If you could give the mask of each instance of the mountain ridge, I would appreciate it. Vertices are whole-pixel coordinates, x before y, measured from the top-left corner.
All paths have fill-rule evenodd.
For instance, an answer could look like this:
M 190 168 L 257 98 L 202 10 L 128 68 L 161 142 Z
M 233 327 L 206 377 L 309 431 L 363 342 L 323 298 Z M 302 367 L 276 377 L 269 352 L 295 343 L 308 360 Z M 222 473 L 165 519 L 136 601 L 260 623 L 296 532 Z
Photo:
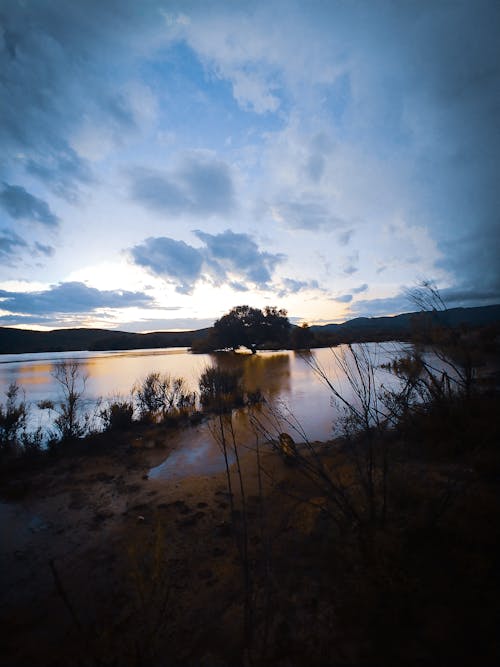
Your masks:
M 94 328 L 55 329 L 50 331 L 39 331 L 9 327 L 0 327 L 0 354 L 76 351 L 94 351 L 180 347 L 190 347 L 194 342 L 207 336 L 211 328 L 177 332 L 161 331 L 146 333 L 140 333 Z M 423 324 L 431 317 L 434 324 L 456 327 L 462 326 L 481 327 L 490 325 L 500 322 L 500 304 L 496 305 L 465 308 L 453 308 L 443 311 L 401 313 L 394 316 L 360 317 L 338 324 L 312 325 L 309 330 L 315 335 L 318 346 L 338 343 L 365 342 L 409 337 L 416 326 Z

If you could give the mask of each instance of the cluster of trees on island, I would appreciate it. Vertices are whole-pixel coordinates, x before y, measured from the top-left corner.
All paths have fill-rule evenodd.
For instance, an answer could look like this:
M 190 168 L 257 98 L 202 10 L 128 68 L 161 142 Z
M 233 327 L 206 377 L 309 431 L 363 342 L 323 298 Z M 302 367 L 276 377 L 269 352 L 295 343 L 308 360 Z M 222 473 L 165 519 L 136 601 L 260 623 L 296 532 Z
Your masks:
M 301 327 L 292 327 L 287 315 L 287 311 L 273 306 L 266 306 L 263 310 L 245 305 L 235 307 L 215 322 L 213 327 L 204 338 L 194 341 L 191 349 L 195 352 L 204 352 L 219 349 L 230 349 L 234 351 L 242 347 L 249 349 L 253 354 L 259 349 L 274 349 L 290 347 L 295 349 L 312 347 L 314 341 L 314 337 L 308 324 L 304 323 Z

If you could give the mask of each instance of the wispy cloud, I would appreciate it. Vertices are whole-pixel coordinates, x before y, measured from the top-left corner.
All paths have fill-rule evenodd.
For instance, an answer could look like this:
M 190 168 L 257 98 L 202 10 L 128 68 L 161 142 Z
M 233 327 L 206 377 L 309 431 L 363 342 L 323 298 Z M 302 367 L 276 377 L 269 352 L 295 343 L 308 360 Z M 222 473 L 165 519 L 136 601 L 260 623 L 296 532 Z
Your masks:
M 303 198 L 303 199 L 291 201 L 282 201 L 272 205 L 271 210 L 272 216 L 286 227 L 293 229 L 301 229 L 309 231 L 319 230 L 328 231 L 333 231 L 346 226 L 346 221 L 340 217 L 332 213 L 328 206 L 319 202 Z
M 150 209 L 168 215 L 185 214 L 208 215 L 229 213 L 234 206 L 234 189 L 230 169 L 226 163 L 201 153 L 194 153 L 183 158 L 177 168 L 169 171 L 137 167 L 129 170 L 131 198 Z

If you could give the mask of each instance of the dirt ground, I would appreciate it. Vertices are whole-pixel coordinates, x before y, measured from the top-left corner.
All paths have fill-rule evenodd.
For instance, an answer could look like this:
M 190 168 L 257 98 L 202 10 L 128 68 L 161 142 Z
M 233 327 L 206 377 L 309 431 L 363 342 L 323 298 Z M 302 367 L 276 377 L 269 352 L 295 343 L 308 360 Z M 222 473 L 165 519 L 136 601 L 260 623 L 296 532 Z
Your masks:
M 492 577 L 498 528 L 494 527 L 495 486 L 477 488 L 477 475 L 464 465 L 422 470 L 422 463 L 401 469 L 398 480 L 405 479 L 405 493 L 394 484 L 395 499 L 407 514 L 398 514 L 392 527 L 364 542 L 330 524 L 318 489 L 268 447 L 259 452 L 261 467 L 257 465 L 255 451 L 241 451 L 246 507 L 242 507 L 236 466 L 232 466 L 233 514 L 225 473 L 170 479 L 152 479 L 148 472 L 171 454 L 168 432 L 157 431 L 155 447 L 143 447 L 149 440 L 136 434 L 104 435 L 87 452 L 85 442 L 75 451 L 2 480 L 0 500 L 0 666 L 5 667 L 50 667 L 73 665 L 203 665 L 207 667 L 250 665 L 387 665 L 412 664 L 488 664 L 497 653 L 492 643 L 494 628 Z M 460 495 L 449 523 L 438 531 L 424 521 L 407 531 L 408 518 L 427 511 L 428 489 L 444 489 L 450 479 L 482 500 L 471 509 L 465 491 Z M 456 516 L 466 517 L 466 526 L 453 527 Z M 344 462 L 334 457 L 331 462 L 341 472 Z M 473 655 L 482 657 L 480 662 L 467 661 Z
M 0 504 L 1 537 L 0 548 L 0 599 L 1 665 L 27 665 L 86 664 L 99 664 L 117 658 L 119 664 L 135 664 L 135 658 L 158 660 L 156 642 L 167 635 L 176 648 L 165 664 L 190 662 L 210 653 L 212 645 L 224 644 L 224 654 L 238 649 L 241 638 L 241 566 L 231 529 L 231 507 L 225 473 L 170 480 L 150 479 L 147 472 L 169 455 L 168 444 L 151 449 L 141 447 L 144 437 L 123 442 L 100 453 L 74 453 L 3 482 L 3 498 Z M 242 451 L 249 516 L 256 516 L 260 507 L 256 467 Z M 266 468 L 275 484 L 288 469 L 278 456 L 269 452 L 263 454 Z M 236 506 L 240 507 L 236 477 L 233 470 Z M 271 477 L 261 481 L 269 490 Z M 249 540 L 258 541 L 257 535 L 251 535 Z

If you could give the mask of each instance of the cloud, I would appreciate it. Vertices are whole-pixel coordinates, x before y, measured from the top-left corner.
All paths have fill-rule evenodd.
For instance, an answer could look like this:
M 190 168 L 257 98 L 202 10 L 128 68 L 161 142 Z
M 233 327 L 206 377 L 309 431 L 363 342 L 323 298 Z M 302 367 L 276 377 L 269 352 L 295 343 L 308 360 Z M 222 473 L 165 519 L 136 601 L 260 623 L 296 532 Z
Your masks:
M 0 171 L 6 173 L 14 167 L 36 177 L 46 187 L 59 196 L 73 202 L 80 196 L 80 185 L 87 185 L 94 180 L 90 164 L 78 135 L 84 125 L 106 138 L 114 146 L 122 145 L 141 127 L 144 104 L 138 101 L 132 85 L 124 86 L 124 79 L 130 80 L 131 65 L 139 53 L 145 53 L 145 42 L 152 50 L 157 43 L 159 12 L 154 2 L 149 5 L 151 11 L 145 12 L 133 2 L 112 0 L 102 3 L 92 0 L 70 6 L 62 0 L 26 5 L 22 3 L 10 3 L 1 10 L 2 35 L 0 39 L 0 151 L 2 155 Z
M 359 251 L 354 251 L 351 255 L 344 257 L 343 263 L 341 269 L 343 273 L 347 275 L 351 275 L 359 271 L 358 263 L 359 261 Z
M 486 284 L 477 287 L 465 286 L 456 286 L 440 290 L 441 297 L 448 308 L 457 307 L 466 307 L 482 305 L 489 305 L 498 304 L 500 300 L 500 295 L 497 287 L 490 287 Z
M 235 275 L 246 281 L 264 288 L 270 280 L 276 266 L 285 259 L 285 255 L 268 253 L 260 250 L 249 234 L 235 233 L 229 230 L 213 235 L 195 229 L 195 235 L 207 245 L 205 255 L 207 264 L 212 266 L 214 277 L 221 276 L 222 283 L 226 281 L 228 275 Z
M 52 286 L 47 290 L 32 292 L 16 292 L 0 290 L 0 309 L 13 313 L 31 316 L 35 315 L 42 316 L 70 313 L 85 313 L 104 308 L 148 307 L 154 305 L 153 299 L 144 293 L 140 292 L 118 291 L 101 291 L 79 282 L 67 282 Z
M 296 294 L 302 291 L 306 291 L 311 290 L 324 292 L 325 290 L 320 287 L 318 281 L 316 280 L 303 281 L 290 278 L 284 278 L 281 282 L 281 288 L 278 293 L 278 297 L 282 298 L 291 294 Z
M 244 291 L 248 282 L 262 289 L 268 288 L 268 284 L 277 265 L 286 258 L 281 254 L 273 254 L 261 251 L 250 235 L 227 230 L 218 234 L 210 234 L 196 229 L 194 233 L 205 245 L 199 248 L 187 244 L 167 237 L 152 237 L 130 249 L 129 255 L 133 262 L 145 268 L 154 274 L 176 284 L 176 290 L 181 293 L 190 294 L 199 280 L 205 280 L 217 285 L 227 283 L 240 291 Z
M 348 245 L 354 233 L 354 229 L 349 229 L 349 230 L 342 232 L 337 236 L 337 240 L 339 244 L 339 245 L 344 246 Z
M 475 2 L 418 2 L 398 3 L 382 0 L 376 3 L 311 3 L 307 10 L 299 3 L 263 3 L 254 2 L 250 11 L 215 3 L 209 9 L 185 9 L 188 20 L 177 26 L 179 39 L 184 39 L 202 60 L 207 70 L 231 84 L 234 98 L 243 108 L 266 114 L 277 111 L 304 130 L 330 127 L 338 143 L 332 160 L 304 145 L 298 160 L 274 160 L 276 184 L 282 179 L 295 180 L 298 186 L 305 175 L 312 183 L 336 190 L 341 203 L 340 214 L 350 207 L 371 225 L 366 235 L 376 243 L 380 219 L 399 210 L 407 211 L 410 224 L 426 226 L 445 256 L 442 263 L 459 285 L 465 270 L 469 288 L 485 278 L 500 291 L 500 264 L 498 260 L 498 213 L 500 202 L 497 174 L 500 136 L 497 130 L 500 50 L 498 35 L 500 4 L 486 0 Z M 308 229 L 307 216 L 291 211 L 279 212 L 284 220 L 289 216 L 293 228 Z M 471 244 L 457 242 L 464 230 L 471 230 Z M 327 228 L 313 216 L 311 229 Z M 283 138 L 274 134 L 268 144 L 279 145 Z M 286 31 L 278 14 L 286 10 Z M 253 86 L 242 92 L 250 73 Z M 290 176 L 296 164 L 296 175 Z
M 363 284 L 355 288 L 352 288 L 351 290 L 353 294 L 358 294 L 364 292 L 368 290 L 368 284 L 366 283 Z
M 53 256 L 55 252 L 55 248 L 52 246 L 44 244 L 37 242 L 35 242 L 34 247 L 34 252 L 37 254 L 47 257 L 51 257 Z
M 130 249 L 129 254 L 134 263 L 148 270 L 153 274 L 177 284 L 177 292 L 187 294 L 191 292 L 196 281 L 200 278 L 203 261 L 203 255 L 200 250 L 183 242 L 166 237 L 151 237 Z
M 0 190 L 0 206 L 15 220 L 24 220 L 35 221 L 47 226 L 52 227 L 59 225 L 59 219 L 51 210 L 47 203 L 26 191 L 25 187 L 14 185 L 10 185 L 4 182 L 2 190 Z
M 29 245 L 17 234 L 13 230 L 4 229 L 0 231 L 0 258 L 3 264 L 11 265 L 18 251 L 26 249 Z
M 39 315 L 34 316 L 16 315 L 4 315 L 0 314 L 0 326 L 7 326 L 25 324 L 23 325 L 46 323 L 49 319 Z
M 234 208 L 234 188 L 230 170 L 227 164 L 212 157 L 197 153 L 185 157 L 175 169 L 168 172 L 137 167 L 128 171 L 131 183 L 130 192 L 132 198 L 146 207 L 164 214 L 173 215 L 183 214 L 200 215 L 227 214 Z
M 50 190 L 60 197 L 70 202 L 76 202 L 80 197 L 78 185 L 82 184 L 87 185 L 93 183 L 95 179 L 90 168 L 85 159 L 81 158 L 71 147 L 65 147 L 58 152 L 54 152 L 47 155 L 40 155 L 26 161 L 26 169 L 27 173 L 37 177 Z
M 324 204 L 304 198 L 300 200 L 282 201 L 276 204 L 271 207 L 271 212 L 274 218 L 290 229 L 301 229 L 311 231 L 317 230 L 330 231 L 337 229 L 346 225 L 346 221 L 330 212 L 329 208 Z
M 340 303 L 349 303 L 353 300 L 353 295 L 351 294 L 346 294 L 336 297 L 334 297 L 333 300 Z
M 401 292 L 395 296 L 368 300 L 355 301 L 350 308 L 350 313 L 355 316 L 371 317 L 393 315 L 416 310 L 411 304 L 407 296 Z
M 19 266 L 19 260 L 24 255 L 29 255 L 32 257 L 42 257 L 46 258 L 54 256 L 55 250 L 52 246 L 36 241 L 31 245 L 14 231 L 10 229 L 0 229 L 0 263 L 7 267 Z

